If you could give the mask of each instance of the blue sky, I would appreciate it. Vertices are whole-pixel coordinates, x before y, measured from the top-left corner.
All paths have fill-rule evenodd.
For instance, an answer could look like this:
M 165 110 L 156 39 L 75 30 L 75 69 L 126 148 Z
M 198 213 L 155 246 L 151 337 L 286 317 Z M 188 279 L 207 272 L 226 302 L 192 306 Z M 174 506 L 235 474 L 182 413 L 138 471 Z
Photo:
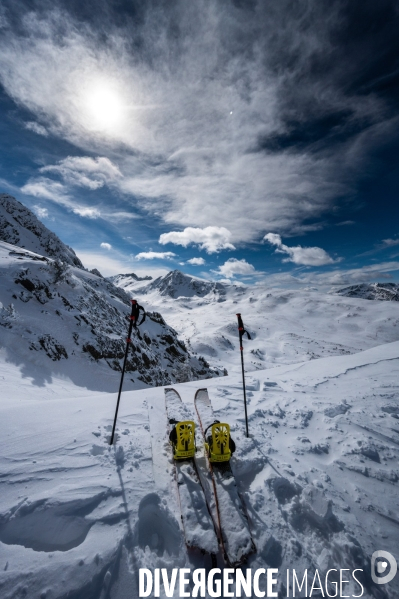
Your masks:
M 201 277 L 255 283 L 266 278 L 272 285 L 330 287 L 362 282 L 399 280 L 398 182 L 399 116 L 399 12 L 395 1 L 281 0 L 275 3 L 236 0 L 94 1 L 5 0 L 0 8 L 0 192 L 8 192 L 34 210 L 42 221 L 76 251 L 85 265 L 109 275 L 124 272 L 157 275 L 176 268 Z

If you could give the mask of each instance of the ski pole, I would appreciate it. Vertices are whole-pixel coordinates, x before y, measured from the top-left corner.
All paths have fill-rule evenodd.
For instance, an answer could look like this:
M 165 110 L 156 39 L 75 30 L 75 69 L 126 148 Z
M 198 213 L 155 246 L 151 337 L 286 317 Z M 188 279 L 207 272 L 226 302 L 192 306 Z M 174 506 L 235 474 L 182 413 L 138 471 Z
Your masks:
M 243 322 L 240 313 L 236 314 L 238 321 L 238 326 L 240 346 L 241 359 L 242 373 L 243 386 L 244 402 L 245 417 L 246 429 L 246 437 L 248 438 L 249 434 L 248 429 L 247 402 L 246 396 L 245 375 L 244 368 L 243 345 L 243 341 L 242 343 L 244 333 L 247 335 L 248 339 L 251 339 L 250 335 L 244 328 Z
M 136 300 L 131 300 L 132 308 L 129 327 L 128 336 L 126 340 L 126 346 L 124 359 L 121 377 L 118 395 L 116 409 L 113 426 L 112 432 L 109 445 L 113 445 L 114 436 L 115 432 L 116 425 L 119 406 L 122 389 L 125 370 L 128 354 L 129 349 L 129 345 L 131 342 L 131 335 L 133 327 L 136 321 L 137 308 L 137 304 Z

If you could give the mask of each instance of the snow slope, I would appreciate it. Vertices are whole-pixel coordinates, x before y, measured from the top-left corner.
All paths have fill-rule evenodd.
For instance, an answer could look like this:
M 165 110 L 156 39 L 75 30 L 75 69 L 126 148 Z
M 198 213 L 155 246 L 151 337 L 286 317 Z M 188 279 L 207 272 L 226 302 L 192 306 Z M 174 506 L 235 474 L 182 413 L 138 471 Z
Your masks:
M 171 457 L 166 435 L 163 387 L 125 392 L 122 397 L 116 449 L 107 445 L 117 395 L 81 389 L 60 375 L 42 383 L 24 374 L 21 368 L 6 361 L 4 349 L 0 354 L 0 376 L 3 391 L 0 412 L 2 447 L 0 458 L 0 595 L 2 599 L 19 598 L 128 599 L 138 597 L 137 568 L 211 567 L 206 558 L 195 552 L 188 553 L 183 542 Z M 370 579 L 370 555 L 381 548 L 399 558 L 398 482 L 399 476 L 399 342 L 384 344 L 352 355 L 334 356 L 289 365 L 283 364 L 248 375 L 249 417 L 250 439 L 245 439 L 240 373 L 206 382 L 217 417 L 230 423 L 237 446 L 232 462 L 247 509 L 257 551 L 248 561 L 248 568 L 277 567 L 283 597 L 286 568 L 295 568 L 300 575 L 306 567 L 311 574 L 317 568 L 322 578 L 329 568 L 363 569 L 358 576 L 365 589 L 363 597 L 399 598 L 399 577 L 380 587 Z M 192 408 L 196 382 L 176 386 L 184 401 Z M 359 586 L 343 590 L 345 595 L 360 594 Z M 218 555 L 218 566 L 223 567 L 222 556 Z
M 0 194 L 0 240 L 16 245 L 36 253 L 59 260 L 73 266 L 83 269 L 83 265 L 72 249 L 61 241 L 56 234 L 52 232 L 25 206 L 19 202 L 13 197 L 7 194 Z
M 75 384 L 98 390 L 112 390 L 118 387 L 122 362 L 125 351 L 130 309 L 129 296 L 106 279 L 58 260 L 53 260 L 0 241 L 0 346 L 7 349 L 8 360 L 21 366 L 25 374 L 33 377 L 41 384 L 58 374 L 69 377 Z M 166 324 L 158 312 L 149 313 L 144 324 L 140 327 L 141 337 L 134 333 L 126 369 L 126 388 L 141 388 L 146 385 L 161 385 L 191 379 L 207 378 L 214 375 L 203 358 L 191 356 L 172 328 Z

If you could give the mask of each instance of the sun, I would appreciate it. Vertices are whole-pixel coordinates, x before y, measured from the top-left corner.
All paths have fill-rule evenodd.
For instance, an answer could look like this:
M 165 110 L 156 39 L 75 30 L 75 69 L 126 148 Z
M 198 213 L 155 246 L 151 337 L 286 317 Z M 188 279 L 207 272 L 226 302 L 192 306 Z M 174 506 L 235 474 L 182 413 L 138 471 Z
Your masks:
M 122 96 L 118 89 L 113 84 L 103 81 L 90 85 L 85 91 L 85 99 L 84 103 L 85 113 L 88 128 L 108 133 L 116 132 L 120 127 L 124 119 L 125 107 Z

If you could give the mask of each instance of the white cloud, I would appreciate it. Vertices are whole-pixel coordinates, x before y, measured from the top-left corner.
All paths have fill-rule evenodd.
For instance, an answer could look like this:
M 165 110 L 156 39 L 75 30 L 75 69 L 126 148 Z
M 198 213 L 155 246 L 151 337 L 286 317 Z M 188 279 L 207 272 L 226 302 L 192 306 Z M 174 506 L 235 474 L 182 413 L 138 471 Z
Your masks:
M 269 233 L 264 236 L 264 239 L 273 245 L 277 246 L 276 252 L 281 253 L 288 254 L 288 258 L 284 258 L 283 262 L 292 262 L 298 265 L 317 266 L 332 264 L 338 261 L 333 259 L 326 251 L 318 247 L 310 247 L 294 246 L 290 247 L 282 243 L 281 235 Z
M 110 250 L 112 249 L 112 245 L 108 243 L 104 242 L 103 241 L 100 245 L 100 247 L 104 248 L 105 249 Z
M 91 219 L 96 219 L 101 217 L 101 214 L 99 210 L 95 208 L 93 208 L 82 206 L 76 206 L 72 208 L 73 213 L 74 213 L 82 217 L 88 218 Z
M 25 128 L 32 131 L 37 134 L 46 137 L 48 137 L 49 134 L 46 128 L 38 123 L 34 121 L 29 121 L 24 124 Z
M 80 250 L 74 247 L 76 253 L 86 268 L 91 269 L 96 268 L 105 276 L 110 276 L 122 273 L 129 273 L 134 272 L 139 276 L 145 276 L 149 275 L 155 278 L 167 274 L 168 270 L 163 268 L 147 266 L 147 264 L 145 269 L 139 268 L 132 264 L 132 260 L 121 255 L 119 258 L 105 253 L 104 252 L 98 253 L 85 250 Z
M 202 229 L 201 228 L 187 227 L 181 232 L 171 232 L 160 235 L 159 243 L 163 245 L 170 243 L 187 247 L 192 244 L 197 245 L 202 249 L 205 249 L 209 254 L 218 252 L 225 249 L 234 250 L 235 248 L 230 242 L 231 236 L 231 232 L 224 227 L 209 226 Z
M 249 264 L 244 258 L 240 260 L 235 258 L 229 258 L 224 264 L 219 267 L 218 272 L 224 276 L 230 279 L 237 275 L 242 276 L 249 276 L 253 275 L 258 274 L 253 265 Z
M 206 264 L 204 258 L 200 257 L 195 257 L 186 261 L 190 264 L 192 265 L 196 265 L 198 266 Z
M 44 208 L 38 205 L 34 205 L 32 208 L 35 213 L 39 219 L 48 218 L 49 216 L 48 209 L 46 208 Z
M 134 257 L 138 260 L 142 260 L 165 259 L 169 260 L 176 256 L 176 254 L 172 252 L 156 252 L 151 251 L 147 252 L 141 252 Z
M 40 169 L 40 173 L 50 173 L 60 175 L 67 184 L 80 186 L 95 190 L 104 186 L 104 184 L 112 182 L 123 176 L 118 167 L 105 157 L 101 157 L 93 158 L 85 156 L 79 157 L 73 157 L 69 156 L 55 165 L 48 165 Z
M 70 205 L 69 196 L 63 184 L 60 183 L 47 178 L 42 177 L 28 181 L 21 189 L 22 192 L 36 197 L 40 197 L 64 205 Z

